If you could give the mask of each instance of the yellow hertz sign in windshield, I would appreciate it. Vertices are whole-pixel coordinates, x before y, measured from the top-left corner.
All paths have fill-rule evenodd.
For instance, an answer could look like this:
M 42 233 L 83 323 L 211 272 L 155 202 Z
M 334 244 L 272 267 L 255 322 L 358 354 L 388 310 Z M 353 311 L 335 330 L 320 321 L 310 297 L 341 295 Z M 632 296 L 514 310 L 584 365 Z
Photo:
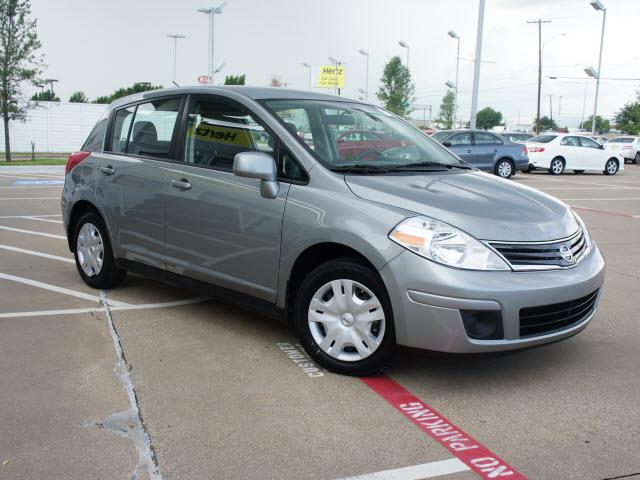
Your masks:
M 328 65 L 330 66 L 321 66 L 320 69 L 317 84 L 317 88 L 344 88 L 345 84 L 345 70 L 343 66 Z
M 204 122 L 191 128 L 188 133 L 188 137 L 196 140 L 213 142 L 240 147 L 254 149 L 255 143 L 249 124 L 244 128 L 233 127 L 225 123 L 213 124 Z M 255 135 L 259 136 L 259 132 L 256 130 Z

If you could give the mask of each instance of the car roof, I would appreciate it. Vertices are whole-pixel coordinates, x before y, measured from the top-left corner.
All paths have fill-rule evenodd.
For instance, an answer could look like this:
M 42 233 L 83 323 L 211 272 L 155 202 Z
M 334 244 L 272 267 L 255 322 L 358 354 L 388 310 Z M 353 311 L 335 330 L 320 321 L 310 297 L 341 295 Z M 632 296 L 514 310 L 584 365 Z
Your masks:
M 186 86 L 184 87 L 179 87 L 151 90 L 123 97 L 114 101 L 110 106 L 115 107 L 129 103 L 157 97 L 181 94 L 218 94 L 226 96 L 230 94 L 239 95 L 254 100 L 264 100 L 268 99 L 273 100 L 287 99 L 294 100 L 319 100 L 358 103 L 365 103 L 356 100 L 340 96 L 326 94 L 285 88 L 273 87 L 231 86 Z

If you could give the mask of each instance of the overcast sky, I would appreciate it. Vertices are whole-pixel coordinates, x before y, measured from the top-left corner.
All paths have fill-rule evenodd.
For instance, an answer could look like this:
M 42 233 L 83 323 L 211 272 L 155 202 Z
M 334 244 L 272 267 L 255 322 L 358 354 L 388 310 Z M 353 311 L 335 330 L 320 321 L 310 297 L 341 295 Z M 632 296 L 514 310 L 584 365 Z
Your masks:
M 307 89 L 308 71 L 301 62 L 311 63 L 315 70 L 332 56 L 346 63 L 346 87 L 342 92 L 346 97 L 359 98 L 358 89 L 365 87 L 365 58 L 357 52 L 362 48 L 370 52 L 370 98 L 373 102 L 384 64 L 395 54 L 405 59 L 406 51 L 397 44 L 400 39 L 410 45 L 410 66 L 416 87 L 417 105 L 433 105 L 434 119 L 446 90 L 444 82 L 455 78 L 456 43 L 446 32 L 454 29 L 461 37 L 461 57 L 471 59 L 475 52 L 478 0 L 230 0 L 222 15 L 215 15 L 215 63 L 227 62 L 215 82 L 223 81 L 224 75 L 246 73 L 248 85 L 264 86 L 274 73 L 293 88 Z M 169 33 L 183 33 L 187 38 L 179 41 L 177 82 L 182 85 L 196 84 L 198 75 L 207 74 L 207 17 L 195 10 L 209 5 L 199 0 L 32 0 L 33 15 L 38 18 L 39 33 L 48 66 L 46 76 L 59 79 L 55 92 L 65 101 L 75 90 L 82 90 L 92 99 L 141 80 L 171 87 L 173 59 L 173 40 L 165 37 Z M 543 26 L 543 42 L 548 42 L 544 51 L 543 76 L 585 77 L 583 67 L 597 64 L 602 14 L 591 7 L 588 0 L 486 0 L 483 59 L 494 63 L 482 63 L 479 108 L 491 106 L 501 111 L 508 121 L 530 122 L 535 116 L 537 71 L 537 26 L 525 22 L 539 18 L 553 20 Z M 602 70 L 602 77 L 640 78 L 640 49 L 636 40 L 640 18 L 640 0 L 602 0 L 608 7 Z M 593 111 L 595 81 L 550 79 L 543 81 L 543 114 L 549 115 L 549 94 L 553 94 L 553 117 L 558 120 L 559 100 L 562 95 L 559 125 L 576 126 L 582 117 L 585 86 L 587 82 L 586 115 Z M 610 118 L 626 102 L 635 97 L 640 81 L 601 81 L 599 113 Z M 468 119 L 471 100 L 473 61 L 460 61 L 460 117 Z

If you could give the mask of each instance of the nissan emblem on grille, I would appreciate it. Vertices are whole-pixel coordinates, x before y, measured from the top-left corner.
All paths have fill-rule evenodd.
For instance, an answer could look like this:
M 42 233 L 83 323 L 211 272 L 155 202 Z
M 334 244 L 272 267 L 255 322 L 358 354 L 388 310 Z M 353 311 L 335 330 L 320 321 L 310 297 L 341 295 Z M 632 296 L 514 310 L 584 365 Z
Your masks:
M 560 248 L 560 254 L 564 260 L 568 263 L 573 263 L 573 253 L 572 253 L 570 245 L 566 244 L 563 244 Z

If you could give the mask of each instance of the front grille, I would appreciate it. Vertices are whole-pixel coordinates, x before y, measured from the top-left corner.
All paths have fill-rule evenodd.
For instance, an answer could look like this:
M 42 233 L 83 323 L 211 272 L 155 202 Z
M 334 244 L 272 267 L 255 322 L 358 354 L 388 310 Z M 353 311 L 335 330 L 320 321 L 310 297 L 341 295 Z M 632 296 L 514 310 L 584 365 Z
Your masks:
M 488 242 L 494 248 L 507 260 L 514 270 L 552 269 L 557 268 L 566 268 L 576 265 L 585 256 L 588 251 L 587 239 L 583 232 L 580 228 L 576 233 L 567 238 L 547 243 L 539 242 L 532 243 L 506 242 Z
M 591 294 L 575 300 L 556 304 L 541 306 L 524 308 L 520 310 L 520 337 L 525 337 L 549 333 L 566 328 L 578 323 L 589 315 L 594 310 L 598 294 L 598 289 Z

